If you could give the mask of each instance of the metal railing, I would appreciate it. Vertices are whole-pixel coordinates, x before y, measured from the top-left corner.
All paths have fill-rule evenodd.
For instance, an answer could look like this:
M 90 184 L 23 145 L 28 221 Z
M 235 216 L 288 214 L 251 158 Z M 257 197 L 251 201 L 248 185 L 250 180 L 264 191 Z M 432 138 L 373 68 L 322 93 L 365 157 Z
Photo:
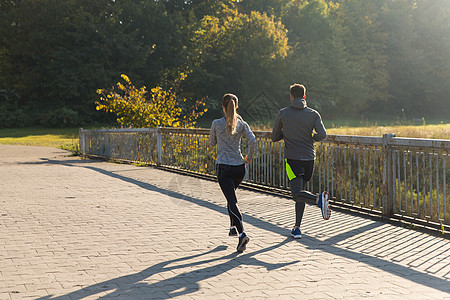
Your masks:
M 313 192 L 328 190 L 334 203 L 355 207 L 376 212 L 388 217 L 397 217 L 433 225 L 436 228 L 447 228 L 450 224 L 450 200 L 448 179 L 450 175 L 450 167 L 447 162 L 450 148 L 450 140 L 443 140 L 396 138 L 392 133 L 378 137 L 330 135 L 323 141 L 316 144 L 316 162 L 313 178 L 306 188 Z M 80 147 L 83 155 L 98 156 L 108 159 L 145 163 L 205 175 L 214 175 L 216 150 L 208 145 L 209 129 L 153 128 L 155 129 L 122 129 L 80 130 Z M 270 132 L 254 131 L 257 138 L 257 148 L 252 164 L 246 166 L 247 171 L 244 183 L 251 185 L 286 193 L 288 192 L 288 181 L 285 170 L 283 147 L 283 142 L 273 143 L 270 139 Z M 244 139 L 241 146 L 243 154 L 248 149 Z

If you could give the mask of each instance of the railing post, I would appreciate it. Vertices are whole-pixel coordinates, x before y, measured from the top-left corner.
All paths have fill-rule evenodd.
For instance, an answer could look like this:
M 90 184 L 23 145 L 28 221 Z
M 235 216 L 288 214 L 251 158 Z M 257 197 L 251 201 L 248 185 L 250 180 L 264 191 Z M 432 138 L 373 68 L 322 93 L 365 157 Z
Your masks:
M 162 141 L 161 128 L 159 127 L 156 128 L 157 146 L 156 144 L 157 150 L 156 148 L 157 154 L 157 166 L 163 165 L 162 164 L 163 150 L 162 147 Z
M 382 152 L 383 150 L 383 197 L 382 201 L 383 207 L 383 212 L 382 210 L 383 215 L 388 217 L 392 216 L 393 212 L 394 205 L 393 184 L 394 184 L 393 180 L 392 171 L 392 152 L 390 144 L 391 137 L 395 137 L 395 134 L 389 133 L 391 134 L 384 134 L 382 138 L 383 138 L 383 147 Z
M 83 155 L 85 155 L 85 140 L 83 132 L 83 128 L 80 128 L 79 131 L 79 144 L 80 150 Z

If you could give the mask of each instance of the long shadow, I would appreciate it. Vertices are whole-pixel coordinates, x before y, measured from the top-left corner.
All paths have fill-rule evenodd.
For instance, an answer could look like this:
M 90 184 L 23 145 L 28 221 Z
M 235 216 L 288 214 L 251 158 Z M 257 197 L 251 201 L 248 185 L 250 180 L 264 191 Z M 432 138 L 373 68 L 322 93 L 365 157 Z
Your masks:
M 201 261 L 182 264 L 173 266 L 168 265 L 206 256 L 213 253 L 226 250 L 228 246 L 219 246 L 214 249 L 204 253 L 200 254 L 183 257 L 156 264 L 140 272 L 123 276 L 95 284 L 78 290 L 62 296 L 52 297 L 51 295 L 39 298 L 40 300 L 51 299 L 80 299 L 100 293 L 114 290 L 106 296 L 98 299 L 122 296 L 126 298 L 130 298 L 141 294 L 152 295 L 152 299 L 167 299 L 195 292 L 199 290 L 199 282 L 207 279 L 212 278 L 229 271 L 241 265 L 251 265 L 264 267 L 268 270 L 272 270 L 285 267 L 292 264 L 298 263 L 298 261 L 294 261 L 287 263 L 272 264 L 260 261 L 253 257 L 259 254 L 273 250 L 287 243 L 290 239 L 287 239 L 275 245 L 256 251 L 240 255 L 236 252 L 217 258 L 205 259 Z M 221 262 L 221 263 L 194 270 L 172 277 L 152 283 L 140 282 L 154 275 L 165 272 L 179 269 L 197 267 L 206 264 L 210 264 L 215 262 Z
M 335 244 L 350 237 L 354 234 L 358 234 L 364 231 L 371 230 L 383 225 L 383 223 L 375 222 L 332 237 L 323 241 L 312 237 L 305 238 L 299 241 L 310 249 L 323 251 L 335 255 L 361 262 L 373 267 L 397 276 L 403 277 L 413 282 L 445 292 L 450 292 L 450 284 L 447 280 L 417 271 L 401 265 L 362 253 L 353 251 L 335 246 Z M 73 167 L 83 167 L 120 180 L 133 184 L 147 190 L 154 191 L 216 211 L 227 215 L 227 211 L 225 208 L 213 203 L 200 199 L 187 196 L 181 193 L 161 188 L 151 184 L 137 180 L 95 167 L 89 165 L 89 163 L 80 166 L 80 160 L 61 161 L 59 160 L 47 160 L 44 162 L 33 162 L 36 164 L 45 163 L 66 165 Z M 249 215 L 244 215 L 245 221 L 246 222 L 282 236 L 286 236 L 286 229 L 268 222 Z M 409 276 L 401 275 L 403 274 L 409 274 Z

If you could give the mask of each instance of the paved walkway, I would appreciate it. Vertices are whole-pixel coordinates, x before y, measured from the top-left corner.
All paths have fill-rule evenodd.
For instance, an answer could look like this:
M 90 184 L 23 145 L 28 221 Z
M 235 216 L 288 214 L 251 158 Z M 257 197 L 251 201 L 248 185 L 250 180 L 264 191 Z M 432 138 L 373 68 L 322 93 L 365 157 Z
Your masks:
M 0 145 L 0 299 L 165 299 L 169 298 L 186 299 L 355 299 L 363 298 L 390 299 L 450 299 L 450 241 L 446 239 L 335 211 L 329 221 L 322 221 L 317 207 L 307 206 L 302 229 L 305 237 L 295 241 L 288 235 L 294 215 L 292 200 L 240 189 L 238 194 L 247 232 L 251 239 L 246 252 L 238 254 L 234 251 L 238 240 L 227 236 L 229 219 L 224 205 L 225 201 L 216 182 L 194 178 L 152 168 L 67 157 L 66 151 L 50 148 Z

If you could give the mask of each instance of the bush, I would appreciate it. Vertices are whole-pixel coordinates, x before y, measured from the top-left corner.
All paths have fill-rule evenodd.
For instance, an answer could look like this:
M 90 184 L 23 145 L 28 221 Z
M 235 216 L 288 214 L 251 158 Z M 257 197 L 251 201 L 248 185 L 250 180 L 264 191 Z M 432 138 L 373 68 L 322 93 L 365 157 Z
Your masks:
M 0 89 L 0 128 L 25 127 L 29 125 L 31 121 L 29 117 L 24 111 L 23 109 L 19 108 L 18 99 L 18 95 L 14 90 L 10 89 Z
M 77 127 L 81 124 L 81 120 L 79 116 L 78 112 L 68 108 L 60 108 L 52 111 L 42 117 L 40 122 L 42 126 L 53 128 L 62 128 Z
M 208 110 L 203 108 L 206 102 L 199 100 L 195 101 L 190 108 L 187 103 L 188 99 L 177 96 L 176 89 L 179 85 L 186 77 L 185 73 L 180 73 L 179 78 L 175 80 L 174 87 L 167 90 L 165 90 L 158 86 L 147 91 L 146 87 L 136 88 L 125 74 L 120 75 L 125 83 L 118 82 L 116 90 L 113 86 L 112 90 L 100 89 L 96 91 L 100 96 L 100 101 L 95 102 L 97 105 L 96 110 L 102 110 L 116 114 L 117 118 L 117 122 L 124 126 L 138 128 L 147 127 L 152 128 L 160 126 L 177 127 L 192 127 L 196 124 L 196 120 Z
M 0 105 L 0 128 L 22 128 L 27 126 L 30 124 L 31 120 L 27 114 L 21 109 L 12 110 L 6 109 L 5 109 L 3 105 Z

